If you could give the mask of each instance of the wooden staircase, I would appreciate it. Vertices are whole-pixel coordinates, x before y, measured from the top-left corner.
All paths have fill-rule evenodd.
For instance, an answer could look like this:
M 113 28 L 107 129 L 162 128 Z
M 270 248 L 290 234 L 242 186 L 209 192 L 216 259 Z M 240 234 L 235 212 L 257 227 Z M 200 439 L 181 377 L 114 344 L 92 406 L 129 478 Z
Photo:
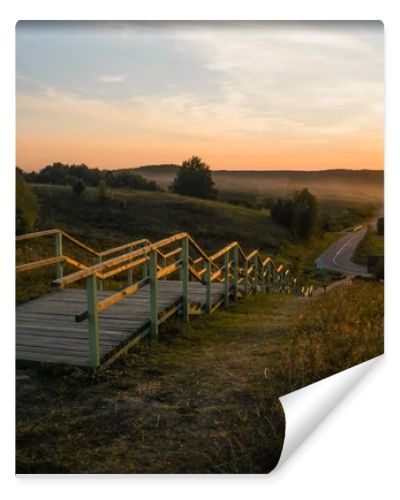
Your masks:
M 56 266 L 56 278 L 53 282 L 56 291 L 16 307 L 16 357 L 20 360 L 65 363 L 89 367 L 94 370 L 108 365 L 147 335 L 156 340 L 159 334 L 159 325 L 174 315 L 179 315 L 187 322 L 191 315 L 209 314 L 252 293 L 288 293 L 307 296 L 312 295 L 312 287 L 300 287 L 290 271 L 282 265 L 276 266 L 269 257 L 262 257 L 258 250 L 245 254 L 238 242 L 233 242 L 209 256 L 188 233 L 180 233 L 154 243 L 146 239 L 136 240 L 102 252 L 98 252 L 60 229 L 45 231 L 18 236 L 17 242 L 30 239 L 54 237 L 55 241 L 55 256 L 15 266 L 17 274 L 48 266 Z M 62 252 L 65 239 L 96 258 L 97 264 L 87 266 Z M 104 291 L 103 283 L 113 277 L 119 277 L 122 289 L 115 291 Z M 78 270 L 64 276 L 65 264 L 74 267 Z M 84 281 L 85 289 L 77 288 Z

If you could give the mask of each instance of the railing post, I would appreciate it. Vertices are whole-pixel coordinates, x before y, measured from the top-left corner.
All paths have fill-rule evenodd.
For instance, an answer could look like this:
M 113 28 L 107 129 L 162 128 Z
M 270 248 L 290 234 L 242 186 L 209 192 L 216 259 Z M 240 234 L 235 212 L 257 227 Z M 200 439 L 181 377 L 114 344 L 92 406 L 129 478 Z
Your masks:
M 97 304 L 97 279 L 95 274 L 87 276 L 87 305 L 88 317 L 89 339 L 89 351 L 90 365 L 92 369 L 95 369 L 100 363 L 99 334 Z
M 183 307 L 182 312 L 184 321 L 189 321 L 189 242 L 188 237 L 184 237 L 181 241 L 182 249 L 181 253 L 182 263 L 181 269 L 182 287 L 182 293 Z
M 166 257 L 163 257 L 163 265 L 165 269 L 167 266 L 167 261 Z M 167 275 L 166 275 L 162 278 L 165 280 L 167 280 Z
M 152 339 L 158 339 L 158 304 L 157 269 L 157 251 L 153 249 L 150 253 L 150 323 L 151 329 L 150 333 Z
M 227 251 L 224 256 L 224 297 L 225 306 L 226 308 L 229 304 L 229 293 L 230 289 L 229 280 L 229 251 Z
M 101 291 L 103 290 L 103 281 L 104 280 L 100 279 L 98 281 L 98 290 Z M 98 263 L 102 263 L 102 256 L 99 256 L 98 259 Z
M 254 274 L 255 280 L 254 289 L 254 293 L 258 293 L 258 257 L 257 253 L 254 257 Z
M 234 301 L 237 302 L 238 298 L 238 248 L 236 245 L 233 250 L 233 272 L 234 278 L 233 289 L 233 293 Z
M 127 272 L 127 277 L 128 285 L 134 284 L 133 283 L 133 268 L 129 268 Z M 128 251 L 131 252 L 133 251 L 133 248 L 131 247 L 129 247 Z
M 246 259 L 244 263 L 244 274 L 245 272 L 244 281 L 244 296 L 247 296 L 248 292 L 248 260 Z
M 55 235 L 55 248 L 56 256 L 61 256 L 63 255 L 62 242 L 62 233 L 58 231 Z M 63 263 L 57 263 L 56 268 L 56 278 L 60 280 L 63 276 Z
M 144 279 L 148 277 L 149 275 L 149 262 L 145 262 L 142 267 L 142 278 Z
M 265 273 L 266 273 L 265 267 L 261 262 L 261 292 L 264 293 L 266 292 Z
M 206 313 L 210 313 L 212 308 L 211 293 L 211 277 L 212 271 L 211 262 L 207 260 L 205 263 L 206 271 Z

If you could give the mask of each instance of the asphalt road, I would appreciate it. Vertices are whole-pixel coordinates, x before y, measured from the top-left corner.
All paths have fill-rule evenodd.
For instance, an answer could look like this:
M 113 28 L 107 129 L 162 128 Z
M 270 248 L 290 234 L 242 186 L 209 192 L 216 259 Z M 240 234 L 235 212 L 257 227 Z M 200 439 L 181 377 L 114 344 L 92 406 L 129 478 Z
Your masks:
M 321 254 L 319 258 L 323 263 L 324 268 L 338 272 L 348 276 L 360 275 L 363 276 L 371 276 L 367 271 L 367 267 L 353 263 L 351 260 L 357 247 L 367 232 L 367 226 L 365 226 L 359 230 L 354 232 L 350 232 L 330 246 L 330 247 Z

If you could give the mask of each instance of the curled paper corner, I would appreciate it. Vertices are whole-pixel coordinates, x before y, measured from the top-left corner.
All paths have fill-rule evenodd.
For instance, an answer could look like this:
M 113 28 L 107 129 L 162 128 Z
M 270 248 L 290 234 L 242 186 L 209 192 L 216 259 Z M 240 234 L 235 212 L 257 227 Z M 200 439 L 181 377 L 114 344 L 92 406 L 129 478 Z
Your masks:
M 278 463 L 272 473 L 278 473 L 291 456 L 300 448 L 303 443 L 364 377 L 370 371 L 383 360 L 383 355 L 377 357 L 322 380 L 279 398 L 284 410 L 286 423 L 285 436 L 282 452 Z

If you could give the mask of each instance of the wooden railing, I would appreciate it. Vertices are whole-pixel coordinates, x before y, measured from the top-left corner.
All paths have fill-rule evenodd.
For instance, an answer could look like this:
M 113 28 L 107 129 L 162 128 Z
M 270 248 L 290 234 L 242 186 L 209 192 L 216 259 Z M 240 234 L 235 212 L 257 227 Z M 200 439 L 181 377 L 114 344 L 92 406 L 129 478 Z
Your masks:
M 86 279 L 87 301 L 87 308 L 75 317 L 77 323 L 87 319 L 88 323 L 90 362 L 93 369 L 100 365 L 98 314 L 129 296 L 133 295 L 145 285 L 150 285 L 150 306 L 149 331 L 152 338 L 157 338 L 159 325 L 165 320 L 167 315 L 161 316 L 158 310 L 158 281 L 169 277 L 180 280 L 182 287 L 182 298 L 179 310 L 186 322 L 190 314 L 189 291 L 189 280 L 197 280 L 205 286 L 205 313 L 211 313 L 222 304 L 228 306 L 230 301 L 237 301 L 238 297 L 260 292 L 277 292 L 308 296 L 312 295 L 312 287 L 300 287 L 288 268 L 275 265 L 270 257 L 262 257 L 258 249 L 246 254 L 236 240 L 212 255 L 207 254 L 188 233 L 180 233 L 154 243 L 146 239 L 137 240 L 102 252 L 98 252 L 59 229 L 17 236 L 17 241 L 34 238 L 54 235 L 56 256 L 51 258 L 17 266 L 17 272 L 57 264 L 57 275 L 52 285 L 62 288 Z M 64 255 L 62 251 L 62 238 L 66 238 L 75 244 L 98 258 L 98 264 L 86 266 Z M 124 272 L 128 273 L 127 286 L 102 300 L 98 301 L 98 291 L 103 280 Z M 217 303 L 212 304 L 212 283 L 223 283 L 223 298 Z M 62 263 L 68 263 L 80 269 L 63 277 Z M 126 250 L 122 255 L 109 257 Z M 139 270 L 135 274 L 134 280 L 133 269 Z

